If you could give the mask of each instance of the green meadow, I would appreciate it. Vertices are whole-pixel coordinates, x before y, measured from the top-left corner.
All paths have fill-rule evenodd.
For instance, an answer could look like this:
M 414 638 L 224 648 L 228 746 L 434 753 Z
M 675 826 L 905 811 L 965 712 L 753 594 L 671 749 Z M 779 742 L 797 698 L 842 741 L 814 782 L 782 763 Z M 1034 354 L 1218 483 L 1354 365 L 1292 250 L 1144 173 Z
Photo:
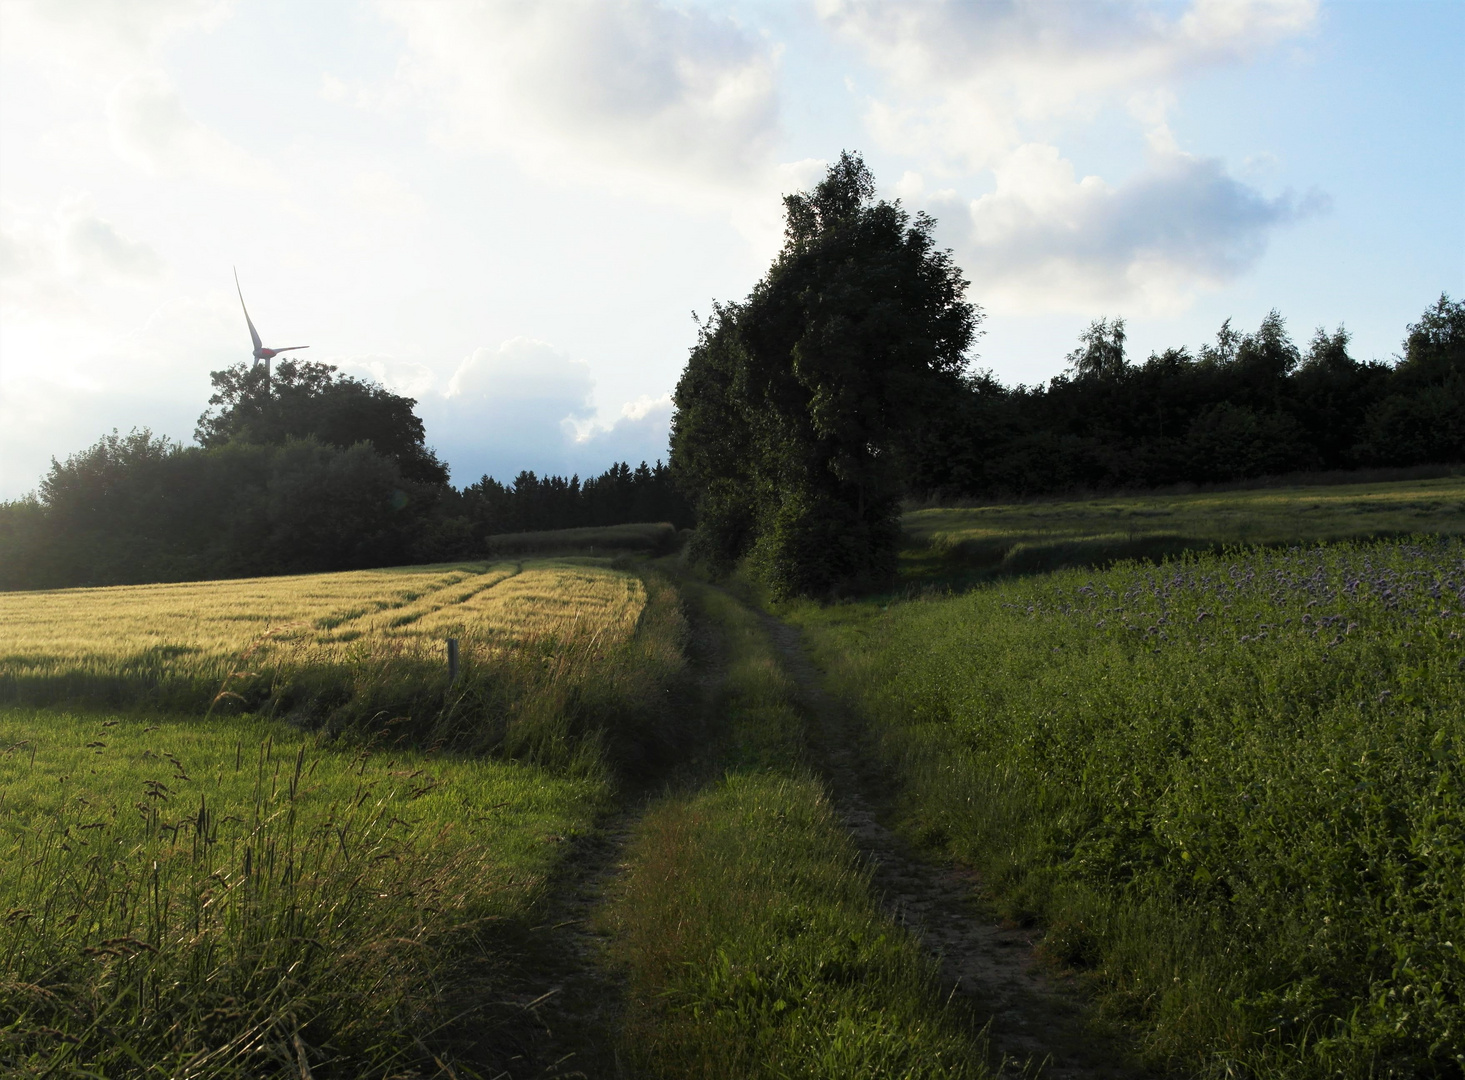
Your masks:
M 1218 550 L 1229 545 L 1270 545 L 1424 534 L 1465 534 L 1465 477 L 1455 475 L 1441 478 L 1379 483 L 1260 488 L 1161 495 L 1142 495 L 921 509 L 906 513 L 901 521 L 908 543 L 901 560 L 907 581 L 974 571 L 983 576 L 1029 573 L 1127 558 L 1156 559 L 1196 550 Z
M 1465 1065 L 1465 541 L 1421 537 L 1407 540 L 1245 549 L 1012 578 L 963 593 L 788 609 L 851 707 L 866 719 L 867 751 L 896 776 L 898 816 L 908 836 L 934 857 L 975 867 L 991 900 L 1009 917 L 1044 928 L 1043 951 L 1056 966 L 1079 973 L 1106 1021 L 1126 1029 L 1143 1057 L 1158 1068 L 1190 1076 L 1339 1077 L 1447 1075 Z
M 521 763 L 330 747 L 288 725 L 248 718 L 180 719 L 9 709 L 0 712 L 0 937 L 0 1055 L 8 1075 L 113 1076 L 406 1075 L 440 1055 L 484 1064 L 507 1054 L 475 1050 L 524 1022 L 506 1002 L 522 980 L 509 965 L 563 852 L 590 829 L 608 794 L 603 782 Z
M 0 595 L 0 1073 L 36 1077 L 541 1077 L 976 1078 L 1039 1070 L 1040 1061 L 1008 1063 L 975 999 L 954 994 L 935 959 L 892 910 L 841 811 L 829 732 L 771 635 L 766 610 L 792 624 L 849 721 L 837 730 L 878 788 L 878 813 L 930 867 L 959 866 L 991 915 L 1028 928 L 1040 967 L 1071 988 L 1094 1034 L 1117 1039 L 1127 1066 L 1180 1077 L 1306 1080 L 1457 1075 L 1465 1061 L 1465 504 L 1465 486 L 1451 479 L 929 510 L 909 513 L 904 578 L 888 593 L 835 603 L 768 603 L 745 577 L 712 582 L 682 557 L 516 556 L 403 570 Z M 458 678 L 450 681 L 442 642 L 460 641 Z

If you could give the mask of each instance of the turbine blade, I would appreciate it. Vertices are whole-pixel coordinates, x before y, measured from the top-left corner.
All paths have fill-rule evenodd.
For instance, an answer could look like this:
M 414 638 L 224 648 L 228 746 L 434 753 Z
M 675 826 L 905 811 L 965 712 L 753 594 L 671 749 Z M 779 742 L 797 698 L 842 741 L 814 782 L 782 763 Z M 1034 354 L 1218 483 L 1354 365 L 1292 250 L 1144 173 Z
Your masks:
M 310 346 L 306 345 L 304 346 L 297 346 L 285 347 L 272 350 L 272 352 L 277 354 L 282 352 L 309 348 Z
M 236 266 L 234 270 L 234 275 L 236 279 L 236 289 L 238 290 L 242 308 L 246 316 L 246 320 L 254 349 L 258 350 L 262 348 L 262 341 L 250 318 L 242 296 L 242 290 L 239 285 Z

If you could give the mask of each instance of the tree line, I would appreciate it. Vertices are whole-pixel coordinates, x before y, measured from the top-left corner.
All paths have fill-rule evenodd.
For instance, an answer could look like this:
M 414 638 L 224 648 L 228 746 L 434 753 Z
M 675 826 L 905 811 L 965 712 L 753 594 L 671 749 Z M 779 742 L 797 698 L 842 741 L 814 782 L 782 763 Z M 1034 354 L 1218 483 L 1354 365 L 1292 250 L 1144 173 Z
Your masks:
M 1224 482 L 1288 473 L 1447 463 L 1465 461 L 1465 304 L 1443 296 L 1408 327 L 1398 363 L 1363 361 L 1349 355 L 1346 330 L 1317 330 L 1304 349 L 1295 344 L 1276 310 L 1252 333 L 1240 333 L 1225 322 L 1214 340 L 1195 351 L 1172 347 L 1133 364 L 1126 358 L 1124 321 L 1099 320 L 1085 332 L 1064 373 L 1042 386 L 1005 388 L 986 371 L 965 377 L 961 393 L 939 400 L 910 438 L 906 459 L 910 495 L 917 498 L 1007 498 L 1068 492 Z
M 215 391 L 189 446 L 144 430 L 108 435 L 63 462 L 54 461 L 34 496 L 0 505 L 0 588 L 40 588 L 172 581 L 339 570 L 481 557 L 486 537 L 497 533 L 658 520 L 690 525 L 690 506 L 674 487 L 667 466 L 617 464 L 588 480 L 522 473 L 508 485 L 486 476 L 459 491 L 448 484 L 448 469 L 429 448 L 414 402 L 374 383 L 341 375 L 329 364 L 286 360 L 267 382 L 264 369 L 241 364 L 211 375 Z
M 693 549 L 716 569 L 744 561 L 779 596 L 824 596 L 888 580 L 894 567 L 902 500 L 989 499 L 1237 480 L 1293 472 L 1465 461 L 1465 304 L 1443 296 L 1407 329 L 1403 355 L 1392 365 L 1349 355 L 1347 332 L 1319 330 L 1303 350 L 1295 344 L 1275 310 L 1250 334 L 1223 325 L 1215 340 L 1197 349 L 1171 348 L 1133 364 L 1126 354 L 1125 322 L 1103 319 L 1088 327 L 1062 373 L 1044 385 L 1005 387 L 988 371 L 972 371 L 970 354 L 982 317 L 949 253 L 934 247 L 932 218 L 874 198 L 875 181 L 859 156 L 845 153 L 813 191 L 785 198 L 785 245 L 745 300 L 717 304 L 701 329 L 675 393 L 670 468 L 694 500 L 698 524 Z
M 1408 327 L 1398 362 L 1360 361 L 1349 354 L 1346 331 L 1318 332 L 1299 348 L 1274 310 L 1249 334 L 1224 324 L 1212 343 L 1129 359 L 1123 320 L 1098 320 L 1084 332 L 1063 373 L 1042 385 L 1007 387 L 971 362 L 983 315 L 950 253 L 935 246 L 933 218 L 875 198 L 875 180 L 858 154 L 843 153 L 815 189 L 785 197 L 785 243 L 768 271 L 744 300 L 717 303 L 703 323 L 675 391 L 669 463 L 613 466 L 598 477 L 519 475 L 507 485 L 487 476 L 458 490 L 427 441 L 414 401 L 320 363 L 284 360 L 273 373 L 241 364 L 212 374 L 214 392 L 188 447 L 143 430 L 111 435 L 51 468 L 34 496 L 0 505 L 0 588 L 57 587 L 333 570 L 478 557 L 493 534 L 650 521 L 696 527 L 691 551 L 717 571 L 744 561 L 779 596 L 824 596 L 886 582 L 894 571 L 901 507 L 910 500 L 994 499 L 1238 480 L 1290 472 L 1454 463 L 1465 460 L 1465 303 L 1442 296 Z

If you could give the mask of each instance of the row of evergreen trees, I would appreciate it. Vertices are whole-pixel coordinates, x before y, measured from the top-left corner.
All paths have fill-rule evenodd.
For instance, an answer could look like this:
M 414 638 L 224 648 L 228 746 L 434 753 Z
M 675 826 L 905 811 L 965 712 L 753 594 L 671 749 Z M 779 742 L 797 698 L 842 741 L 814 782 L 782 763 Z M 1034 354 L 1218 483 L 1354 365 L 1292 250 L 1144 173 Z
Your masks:
M 489 534 L 658 520 L 690 525 L 690 506 L 674 487 L 667 466 L 617 464 L 592 479 L 521 476 L 507 486 L 487 477 L 459 491 L 447 484 L 448 471 L 428 447 L 412 401 L 314 362 L 284 361 L 267 386 L 262 368 L 237 367 L 214 373 L 215 393 L 198 425 L 197 445 L 186 446 L 143 430 L 111 435 L 52 467 L 33 497 L 0 505 L 0 588 L 38 588 L 154 582 L 339 570 L 481 557 Z
M 1317 331 L 1305 350 L 1297 348 L 1274 310 L 1254 333 L 1240 334 L 1225 323 L 1214 341 L 1193 353 L 1184 348 L 1167 349 L 1138 364 L 1127 362 L 1123 321 L 1098 321 L 1085 333 L 1064 374 L 1041 386 L 1006 388 L 985 372 L 966 379 L 961 393 L 940 399 L 911 436 L 905 455 L 910 495 L 918 498 L 1023 496 L 1080 490 L 1103 490 L 1231 481 L 1284 473 L 1445 463 L 1465 460 L 1465 303 L 1443 296 L 1407 329 L 1399 362 L 1360 361 L 1349 354 L 1346 331 Z

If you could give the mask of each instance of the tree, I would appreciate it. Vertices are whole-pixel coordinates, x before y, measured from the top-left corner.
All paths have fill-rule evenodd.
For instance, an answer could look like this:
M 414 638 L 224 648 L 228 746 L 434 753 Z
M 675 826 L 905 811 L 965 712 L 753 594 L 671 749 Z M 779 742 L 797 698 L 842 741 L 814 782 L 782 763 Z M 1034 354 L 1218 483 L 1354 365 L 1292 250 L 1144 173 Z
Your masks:
M 443 484 L 448 480 L 448 469 L 425 444 L 425 428 L 414 412 L 415 399 L 397 395 L 372 382 L 338 374 L 334 366 L 318 362 L 283 360 L 275 367 L 273 379 L 267 379 L 265 368 L 240 363 L 210 374 L 215 391 L 197 425 L 195 437 L 206 448 L 234 440 L 280 446 L 288 439 L 314 438 L 327 445 L 343 449 L 367 442 L 380 454 L 396 462 L 404 478 L 417 482 Z
M 966 281 L 933 239 L 934 219 L 909 215 L 896 203 L 875 200 L 875 180 L 859 156 L 845 152 L 813 191 L 785 197 L 785 245 L 767 275 L 742 303 L 718 305 L 700 332 L 675 396 L 671 465 L 698 504 L 698 549 L 719 564 L 749 554 L 778 595 L 815 595 L 884 578 L 893 570 L 902 482 L 899 451 L 927 406 L 941 394 L 959 392 L 981 313 L 965 299 Z

